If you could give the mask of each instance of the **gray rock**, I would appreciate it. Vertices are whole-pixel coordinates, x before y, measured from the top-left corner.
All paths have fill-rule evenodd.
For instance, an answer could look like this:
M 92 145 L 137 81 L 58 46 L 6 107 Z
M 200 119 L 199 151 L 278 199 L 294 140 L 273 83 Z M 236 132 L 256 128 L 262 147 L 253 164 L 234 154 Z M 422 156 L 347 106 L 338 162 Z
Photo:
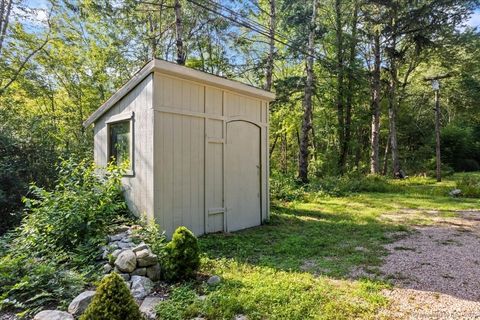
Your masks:
M 106 274 L 111 272 L 113 268 L 112 267 L 111 265 L 107 263 L 107 265 L 106 263 L 103 267 L 103 272 Z
M 140 267 L 142 268 L 138 268 L 134 270 L 131 274 L 132 276 L 135 275 L 142 276 L 146 276 L 147 274 L 147 269 L 144 267 Z
M 121 252 L 118 256 L 115 261 L 115 265 L 120 271 L 129 273 L 135 270 L 137 262 L 136 256 L 134 252 L 130 250 L 126 250 Z
M 455 189 L 453 190 L 448 194 L 451 196 L 458 196 L 463 192 L 459 189 Z
M 114 242 L 117 244 L 118 248 L 123 249 L 130 249 L 135 245 L 131 242 L 127 242 L 117 241 L 119 242 Z
M 161 269 L 159 264 L 158 263 L 154 265 L 146 268 L 146 273 L 147 277 L 151 279 L 153 281 L 159 281 L 161 277 Z
M 68 312 L 74 316 L 78 316 L 84 313 L 91 301 L 95 295 L 95 291 L 85 291 L 72 300 L 68 307 Z
M 239 315 L 235 315 L 234 320 L 248 320 L 248 317 L 247 316 L 242 314 L 237 314 Z
M 219 276 L 215 275 L 213 276 L 212 276 L 207 280 L 207 284 L 210 285 L 215 285 L 220 283 L 221 282 L 221 278 Z
M 135 275 L 131 277 L 131 282 L 132 284 L 130 289 L 133 297 L 138 300 L 142 300 L 143 299 L 148 295 L 150 294 L 154 286 L 154 284 L 149 278 L 141 276 L 137 276 Z
M 198 300 L 203 301 L 205 301 L 207 297 L 206 295 L 199 295 L 201 296 L 197 296 Z
M 74 320 L 74 317 L 70 314 L 66 312 L 55 310 L 45 310 L 36 314 L 33 320 Z
M 143 267 L 153 266 L 154 265 L 158 263 L 158 259 L 156 255 L 152 253 L 147 249 L 145 249 L 135 252 L 137 260 L 138 266 Z
M 118 256 L 123 250 L 121 249 L 117 249 L 113 251 L 111 255 L 112 257 L 116 259 Z
M 159 297 L 146 297 L 144 301 L 142 303 L 140 307 L 140 312 L 149 320 L 155 320 L 156 318 L 156 313 L 155 308 L 163 299 Z
M 148 245 L 145 244 L 145 243 L 141 243 L 139 244 L 131 250 L 134 252 L 136 252 L 141 251 L 146 249 L 147 251 L 148 249 Z
M 126 273 L 119 273 L 120 278 L 121 277 L 127 282 L 129 281 L 131 277 L 130 274 Z
M 121 242 L 126 243 L 132 243 L 132 239 L 131 239 L 127 237 L 126 238 L 122 238 L 121 241 Z
M 118 241 L 127 236 L 128 235 L 124 232 L 122 233 L 120 233 L 115 235 L 111 235 L 109 238 L 109 239 L 111 242 L 115 242 Z

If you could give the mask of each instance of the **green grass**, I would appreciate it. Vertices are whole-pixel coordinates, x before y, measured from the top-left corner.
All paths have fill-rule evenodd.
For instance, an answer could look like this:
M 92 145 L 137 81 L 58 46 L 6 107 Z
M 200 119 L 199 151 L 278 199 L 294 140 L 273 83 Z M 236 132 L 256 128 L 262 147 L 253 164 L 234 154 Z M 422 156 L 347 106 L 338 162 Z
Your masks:
M 200 238 L 201 251 L 204 255 L 202 271 L 208 274 L 219 274 L 224 280 L 214 288 L 203 286 L 198 289 L 207 295 L 205 301 L 192 303 L 177 312 L 189 317 L 200 314 L 209 319 L 230 319 L 237 314 L 245 314 L 251 319 L 368 319 L 376 317 L 380 308 L 388 306 L 388 301 L 380 292 L 390 284 L 377 280 L 352 278 L 351 271 L 361 268 L 373 274 L 377 272 L 385 252 L 383 245 L 391 241 L 390 233 L 398 231 L 408 231 L 411 225 L 431 223 L 431 217 L 435 215 L 446 217 L 456 216 L 455 211 L 479 208 L 479 199 L 457 199 L 447 196 L 449 190 L 453 189 L 459 176 L 455 176 L 441 183 L 425 178 L 414 178 L 402 181 L 387 181 L 395 192 L 369 193 L 357 193 L 349 196 L 332 197 L 309 194 L 307 202 L 274 203 L 270 224 L 228 235 L 211 235 Z M 402 210 L 409 214 L 394 215 Z M 409 218 L 391 219 L 398 216 Z

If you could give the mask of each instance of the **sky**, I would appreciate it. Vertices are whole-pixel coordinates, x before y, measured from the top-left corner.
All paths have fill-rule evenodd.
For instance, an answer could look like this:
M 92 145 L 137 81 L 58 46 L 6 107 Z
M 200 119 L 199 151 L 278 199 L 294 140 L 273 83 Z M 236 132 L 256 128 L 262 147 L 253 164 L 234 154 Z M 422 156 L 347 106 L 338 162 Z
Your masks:
M 480 25 L 480 8 L 476 10 L 471 17 L 467 22 L 467 26 L 468 25 L 472 27 L 479 27 Z
M 480 30 L 480 7 L 475 10 L 475 11 L 472 15 L 469 20 L 466 21 L 466 25 L 475 28 L 479 27 Z M 25 2 L 30 8 L 45 9 L 48 7 L 48 1 L 46 0 L 26 0 Z M 39 18 L 39 20 L 45 19 L 45 12 L 44 10 L 41 10 L 37 11 L 37 18 Z

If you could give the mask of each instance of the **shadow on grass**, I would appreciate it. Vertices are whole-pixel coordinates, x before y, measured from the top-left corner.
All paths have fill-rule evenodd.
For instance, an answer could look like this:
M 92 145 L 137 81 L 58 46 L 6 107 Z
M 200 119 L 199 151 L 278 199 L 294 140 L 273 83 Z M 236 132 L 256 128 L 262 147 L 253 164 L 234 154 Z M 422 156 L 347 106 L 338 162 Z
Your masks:
M 384 235 L 396 231 L 404 231 L 405 228 L 384 223 L 372 216 L 360 216 L 344 213 L 328 213 L 317 210 L 292 209 L 285 207 L 277 207 L 272 210 L 271 221 L 267 225 L 227 235 L 220 234 L 208 235 L 200 239 L 201 250 L 210 258 L 231 258 L 238 262 L 273 268 L 286 271 L 302 271 L 342 278 L 348 277 L 352 268 L 357 266 L 376 267 L 381 263 L 382 255 L 386 253 L 383 245 L 390 240 Z

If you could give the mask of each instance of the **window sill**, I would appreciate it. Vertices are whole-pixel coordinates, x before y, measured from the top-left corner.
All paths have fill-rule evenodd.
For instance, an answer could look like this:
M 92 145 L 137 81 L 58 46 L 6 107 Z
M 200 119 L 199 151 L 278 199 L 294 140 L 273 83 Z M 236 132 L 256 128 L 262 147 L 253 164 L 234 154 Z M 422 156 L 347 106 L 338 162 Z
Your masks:
M 134 171 L 132 170 L 127 170 L 123 175 L 123 177 L 134 177 L 135 175 Z

